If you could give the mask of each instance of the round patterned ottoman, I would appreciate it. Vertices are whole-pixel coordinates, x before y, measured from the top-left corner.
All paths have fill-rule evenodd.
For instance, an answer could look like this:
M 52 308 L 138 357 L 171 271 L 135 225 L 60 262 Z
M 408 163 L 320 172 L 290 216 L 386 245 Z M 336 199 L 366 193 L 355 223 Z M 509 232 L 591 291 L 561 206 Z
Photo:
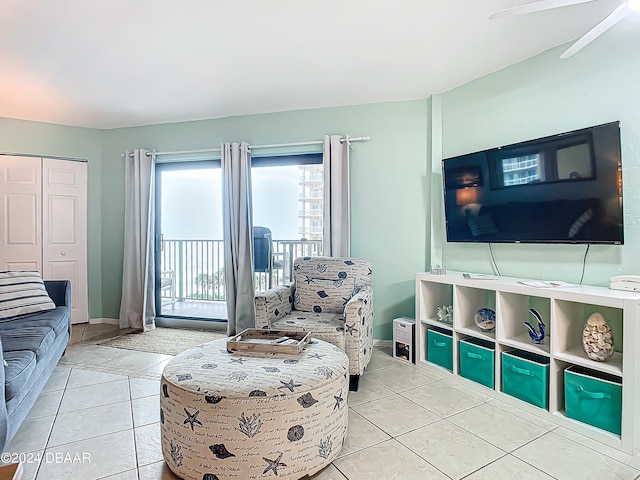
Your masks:
M 314 340 L 298 355 L 254 353 L 228 353 L 225 338 L 197 346 L 178 355 L 167 364 L 162 375 L 160 396 L 161 438 L 163 455 L 170 469 L 181 478 L 193 480 L 257 479 L 261 478 L 298 479 L 306 475 L 312 475 L 333 461 L 341 449 L 347 430 L 348 358 L 339 348 L 319 340 Z

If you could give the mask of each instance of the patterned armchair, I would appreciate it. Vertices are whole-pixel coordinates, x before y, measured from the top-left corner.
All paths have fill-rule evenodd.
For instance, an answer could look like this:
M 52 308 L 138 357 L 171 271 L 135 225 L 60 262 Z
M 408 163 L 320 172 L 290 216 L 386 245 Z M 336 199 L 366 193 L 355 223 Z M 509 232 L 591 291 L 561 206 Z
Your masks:
M 255 296 L 256 318 L 256 328 L 265 328 L 281 330 L 293 330 L 312 331 L 314 337 L 335 345 L 345 351 L 349 359 L 350 390 L 357 390 L 359 377 L 369 362 L 373 346 L 373 294 L 371 285 L 372 271 L 370 262 L 364 259 L 332 257 L 303 257 L 295 260 L 293 269 L 294 285 L 276 287 Z

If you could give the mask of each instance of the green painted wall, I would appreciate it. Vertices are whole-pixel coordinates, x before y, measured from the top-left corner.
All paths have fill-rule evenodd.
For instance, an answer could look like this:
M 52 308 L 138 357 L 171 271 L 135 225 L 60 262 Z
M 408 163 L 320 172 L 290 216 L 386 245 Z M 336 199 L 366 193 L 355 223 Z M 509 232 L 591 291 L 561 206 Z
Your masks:
M 352 254 L 372 261 L 374 269 L 375 313 L 375 339 L 391 339 L 391 319 L 400 316 L 414 316 L 415 273 L 426 268 L 428 253 L 429 191 L 427 187 L 427 100 L 412 101 L 275 113 L 103 131 L 102 170 L 102 252 L 103 316 L 115 318 L 118 314 L 121 292 L 123 241 L 124 181 L 124 159 L 120 156 L 125 150 L 142 147 L 165 151 L 217 147 L 223 141 L 247 141 L 253 145 L 318 140 L 328 133 L 370 136 L 370 142 L 354 144 L 352 151 Z
M 487 245 L 447 244 L 444 240 L 440 163 L 441 158 L 616 120 L 621 120 L 625 219 L 625 246 L 591 246 L 583 283 L 605 285 L 612 274 L 640 272 L 640 257 L 634 254 L 640 246 L 638 186 L 640 182 L 640 110 L 636 107 L 640 99 L 640 58 L 617 46 L 606 34 L 570 60 L 559 61 L 561 47 L 429 99 L 256 115 L 101 131 L 0 118 L 0 152 L 87 158 L 89 162 L 89 301 L 91 317 L 117 318 L 120 302 L 123 246 L 124 174 L 124 150 L 141 147 L 161 150 L 198 149 L 218 146 L 222 141 L 247 141 L 253 145 L 321 139 L 326 133 L 347 133 L 353 136 L 371 136 L 370 142 L 355 145 L 352 152 L 352 255 L 365 257 L 373 261 L 376 317 L 375 338 L 390 339 L 392 318 L 414 315 L 414 274 L 442 258 L 449 269 L 487 273 L 492 271 Z M 496 245 L 494 251 L 502 275 L 564 280 L 576 283 L 580 277 L 585 246 Z
M 565 47 L 555 49 L 472 82 L 442 95 L 442 157 L 447 157 L 617 120 L 621 121 L 625 246 L 592 246 L 588 254 L 584 284 L 607 285 L 612 274 L 640 272 L 640 230 L 638 226 L 640 207 L 638 200 L 640 180 L 640 110 L 638 106 L 640 95 L 640 58 L 633 49 L 620 47 L 615 39 L 604 35 L 567 61 L 558 59 Z M 507 245 L 494 245 L 495 257 L 502 275 L 546 279 L 557 279 L 577 283 L 580 279 L 585 246 Z M 441 222 L 434 225 L 432 240 L 433 244 L 444 243 L 444 261 L 450 270 L 491 273 L 492 268 L 487 244 L 448 244 L 444 241 L 444 228 Z M 435 173 L 441 178 L 432 183 L 440 190 L 436 197 L 442 199 L 441 173 Z M 442 213 L 442 201 L 433 204 L 437 217 Z M 433 170 L 440 172 L 440 158 L 434 158 Z
M 88 159 L 88 268 L 89 314 L 90 318 L 102 318 L 101 233 L 101 201 L 100 192 L 101 188 L 100 167 L 101 145 L 101 132 L 97 130 L 10 119 L 0 118 L 0 152 L 10 154 L 25 154 L 37 156 L 49 156 Z

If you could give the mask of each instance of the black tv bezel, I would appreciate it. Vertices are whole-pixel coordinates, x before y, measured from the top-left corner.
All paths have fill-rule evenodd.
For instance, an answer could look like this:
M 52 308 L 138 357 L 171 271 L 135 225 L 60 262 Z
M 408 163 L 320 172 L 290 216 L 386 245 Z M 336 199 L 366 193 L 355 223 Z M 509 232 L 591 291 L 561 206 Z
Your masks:
M 441 159 L 443 198 L 443 214 L 446 243 L 474 244 L 527 244 L 532 245 L 536 244 L 543 245 L 624 245 L 624 211 L 622 174 L 620 177 L 620 214 L 621 228 L 620 240 L 566 240 L 562 239 L 550 240 L 521 240 L 479 239 L 471 238 L 450 240 L 446 208 L 447 192 L 447 187 L 445 175 L 445 162 L 454 159 L 471 155 L 493 152 L 517 147 L 519 148 L 546 142 L 570 135 L 586 134 L 598 128 L 611 126 L 615 126 L 617 130 L 616 152 L 618 160 L 618 169 L 622 170 L 621 133 L 619 120 L 605 123 L 546 136 L 476 151 L 461 154 Z M 556 180 L 548 183 L 561 183 L 566 180 Z M 527 187 L 526 184 L 517 187 Z

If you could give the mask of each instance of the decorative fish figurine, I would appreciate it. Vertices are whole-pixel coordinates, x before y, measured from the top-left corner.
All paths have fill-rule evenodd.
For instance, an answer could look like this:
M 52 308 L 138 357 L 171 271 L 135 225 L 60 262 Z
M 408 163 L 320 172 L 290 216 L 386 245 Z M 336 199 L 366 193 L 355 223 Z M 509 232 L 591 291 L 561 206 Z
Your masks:
M 545 325 L 539 312 L 532 308 L 530 308 L 529 311 L 533 317 L 537 320 L 539 332 L 538 334 L 535 329 L 528 320 L 522 323 L 527 327 L 529 335 L 533 343 L 538 344 L 543 344 L 545 336 Z

